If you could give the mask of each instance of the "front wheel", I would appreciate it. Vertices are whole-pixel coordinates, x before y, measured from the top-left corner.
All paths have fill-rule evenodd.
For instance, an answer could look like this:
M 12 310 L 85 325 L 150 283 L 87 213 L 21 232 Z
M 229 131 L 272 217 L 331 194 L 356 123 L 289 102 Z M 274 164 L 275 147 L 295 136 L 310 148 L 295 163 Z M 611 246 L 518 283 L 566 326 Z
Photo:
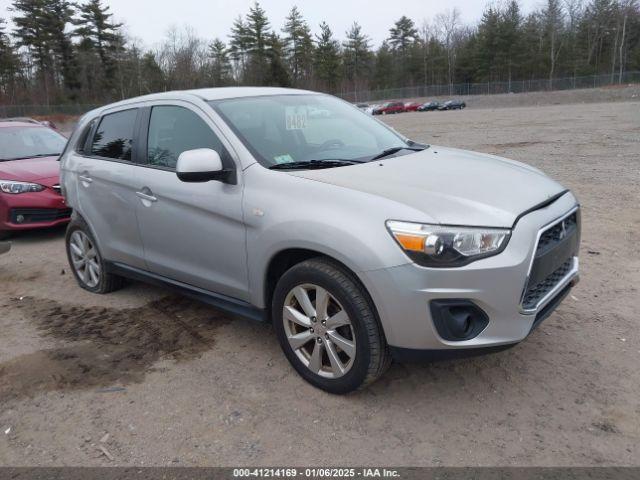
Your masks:
M 295 370 L 309 383 L 330 393 L 344 394 L 370 384 L 382 375 L 390 363 L 389 352 L 372 303 L 367 293 L 357 280 L 344 267 L 330 260 L 318 258 L 303 262 L 293 267 L 282 276 L 276 287 L 272 304 L 272 316 L 276 333 L 282 349 Z

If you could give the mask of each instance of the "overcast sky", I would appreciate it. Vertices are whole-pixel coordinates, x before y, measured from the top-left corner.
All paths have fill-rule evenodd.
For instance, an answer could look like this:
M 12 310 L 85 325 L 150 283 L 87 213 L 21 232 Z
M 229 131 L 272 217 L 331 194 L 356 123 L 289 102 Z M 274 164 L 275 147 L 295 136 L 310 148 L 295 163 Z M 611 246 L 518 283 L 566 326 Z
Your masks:
M 261 0 L 260 4 L 268 14 L 272 27 L 279 31 L 289 10 L 293 5 L 297 5 L 315 33 L 320 22 L 325 19 L 339 39 L 344 38 L 344 33 L 354 20 L 360 23 L 375 45 L 379 45 L 388 35 L 388 31 L 393 22 L 403 14 L 413 19 L 419 27 L 425 19 L 430 20 L 438 13 L 449 8 L 459 7 L 464 23 L 475 23 L 480 17 L 485 6 L 490 0 L 452 0 L 444 1 L 422 0 Z M 226 41 L 232 21 L 240 14 L 244 15 L 253 1 L 211 0 L 106 0 L 117 20 L 125 24 L 129 35 L 139 38 L 146 45 L 151 47 L 160 42 L 170 26 L 180 27 L 190 24 L 201 37 L 209 39 L 219 37 Z M 0 0 L 0 18 L 9 18 L 12 14 L 9 10 L 12 0 Z M 523 11 L 528 12 L 540 5 L 540 0 L 519 0 Z

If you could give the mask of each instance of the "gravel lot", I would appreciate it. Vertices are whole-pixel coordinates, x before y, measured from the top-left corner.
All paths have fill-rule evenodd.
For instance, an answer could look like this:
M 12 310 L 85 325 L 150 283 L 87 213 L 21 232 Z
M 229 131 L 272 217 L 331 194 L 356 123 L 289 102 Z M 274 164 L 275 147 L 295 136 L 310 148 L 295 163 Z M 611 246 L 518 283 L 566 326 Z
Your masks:
M 62 230 L 15 237 L 12 251 L 0 258 L 0 465 L 395 465 L 545 465 L 640 465 L 640 294 L 640 104 L 636 101 L 609 103 L 470 109 L 460 112 L 411 113 L 384 118 L 398 130 L 416 140 L 504 155 L 537 166 L 576 192 L 583 205 L 582 281 L 561 307 L 527 341 L 506 352 L 485 357 L 425 365 L 394 365 L 385 377 L 365 391 L 345 397 L 330 396 L 307 385 L 287 364 L 270 326 L 233 319 L 210 308 L 159 289 L 135 283 L 110 296 L 94 296 L 77 288 L 65 262 Z

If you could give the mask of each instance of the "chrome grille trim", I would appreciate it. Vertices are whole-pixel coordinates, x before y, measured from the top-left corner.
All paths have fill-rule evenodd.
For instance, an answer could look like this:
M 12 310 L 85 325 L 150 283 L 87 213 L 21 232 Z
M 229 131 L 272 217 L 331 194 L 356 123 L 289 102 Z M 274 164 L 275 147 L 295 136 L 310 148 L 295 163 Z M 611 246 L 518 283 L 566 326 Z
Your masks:
M 579 269 L 579 259 L 575 255 L 571 260 L 571 266 L 568 272 L 556 285 L 538 300 L 534 307 L 525 307 L 525 300 L 536 255 L 542 235 L 549 230 L 557 226 L 579 211 L 579 205 L 577 205 L 560 217 L 547 224 L 539 230 L 533 249 L 526 279 L 522 292 L 519 305 L 520 313 L 529 315 L 537 313 L 543 307 L 559 292 L 571 282 L 578 275 Z M 580 229 L 580 224 L 576 226 Z

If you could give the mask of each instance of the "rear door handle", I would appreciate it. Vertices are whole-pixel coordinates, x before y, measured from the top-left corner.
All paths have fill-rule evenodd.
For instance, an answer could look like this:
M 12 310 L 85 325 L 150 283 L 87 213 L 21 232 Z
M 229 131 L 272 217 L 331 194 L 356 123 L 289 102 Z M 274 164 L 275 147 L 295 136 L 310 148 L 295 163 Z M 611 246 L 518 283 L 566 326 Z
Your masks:
M 141 199 L 150 202 L 157 202 L 158 198 L 152 195 L 150 190 L 146 189 L 143 189 L 147 191 L 142 191 L 136 192 L 136 195 Z
M 81 175 L 79 175 L 79 179 L 83 182 L 89 184 L 93 182 L 93 179 L 87 175 L 85 174 Z

